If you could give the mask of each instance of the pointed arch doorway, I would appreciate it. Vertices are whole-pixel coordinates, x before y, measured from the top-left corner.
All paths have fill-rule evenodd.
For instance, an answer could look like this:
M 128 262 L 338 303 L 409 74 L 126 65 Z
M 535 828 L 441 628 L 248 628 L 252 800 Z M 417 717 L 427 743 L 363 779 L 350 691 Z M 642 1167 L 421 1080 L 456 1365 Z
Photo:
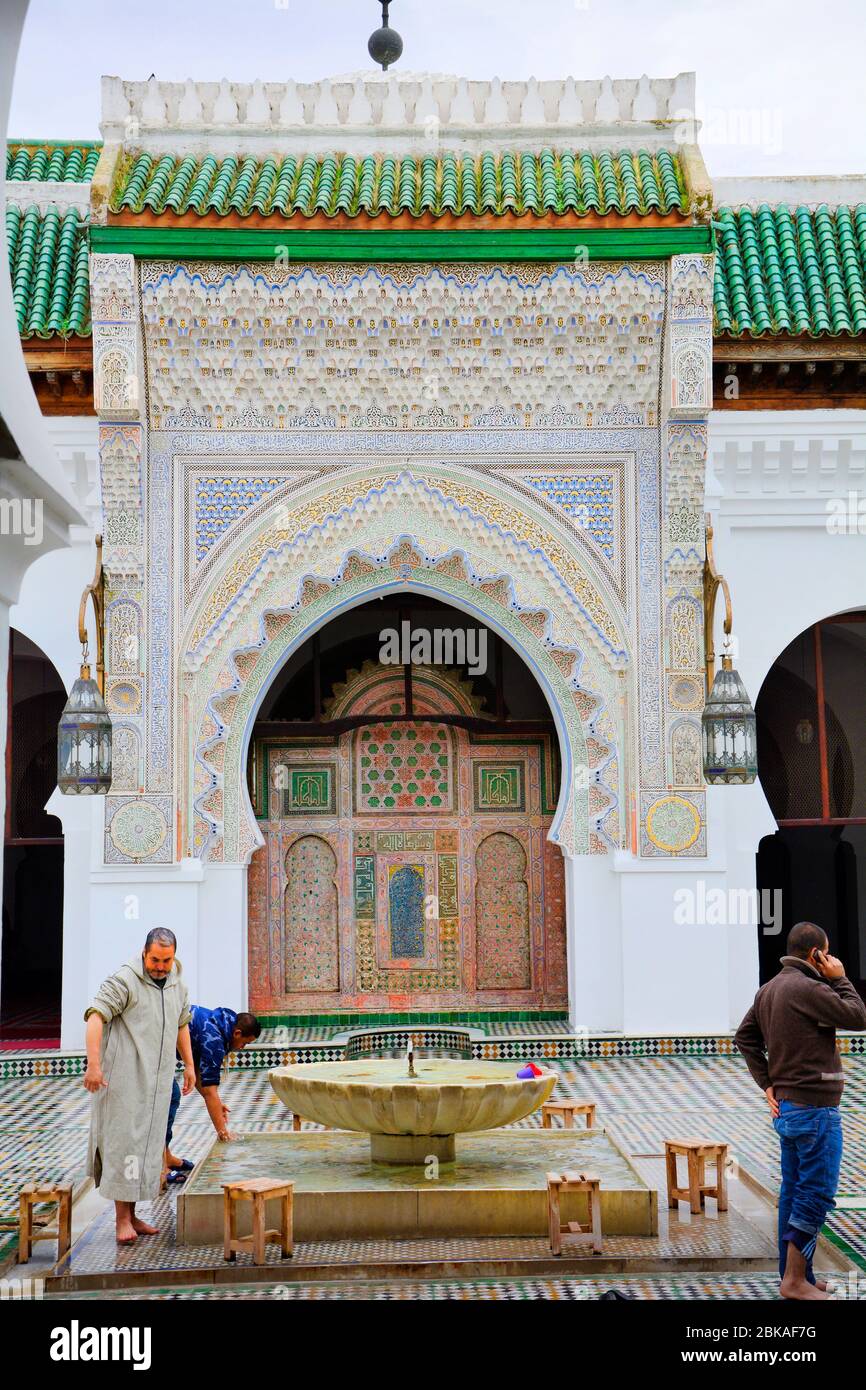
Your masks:
M 322 1014 L 565 1013 L 568 1007 L 563 852 L 548 839 L 560 791 L 559 747 L 554 722 L 542 691 L 516 651 L 483 624 L 441 601 L 406 591 L 369 601 L 334 619 L 297 650 L 277 676 L 259 711 L 250 743 L 247 784 L 264 844 L 252 857 L 249 870 L 250 1007 L 262 1014 L 293 1019 Z M 411 655 L 441 659 L 408 661 L 399 640 L 430 633 L 429 653 L 417 642 Z M 397 634 L 398 647 L 383 648 L 383 632 Z

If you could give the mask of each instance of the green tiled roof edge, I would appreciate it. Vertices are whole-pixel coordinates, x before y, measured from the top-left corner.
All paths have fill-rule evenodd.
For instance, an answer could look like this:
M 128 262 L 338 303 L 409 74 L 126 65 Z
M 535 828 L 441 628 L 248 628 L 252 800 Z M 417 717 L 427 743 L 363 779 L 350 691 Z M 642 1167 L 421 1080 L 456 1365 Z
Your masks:
M 714 300 L 716 332 L 733 336 L 792 335 L 834 336 L 866 333 L 866 204 L 830 209 L 825 203 L 813 210 L 806 207 L 762 204 L 757 209 L 720 207 L 715 216 L 717 251 Z
M 688 198 L 679 157 L 670 151 L 604 151 L 595 154 L 545 149 L 538 152 L 508 151 L 476 155 L 451 153 L 406 156 L 329 154 L 279 157 L 192 155 L 182 157 L 128 152 L 118 169 L 109 204 L 111 212 L 237 215 L 298 216 L 452 215 L 456 217 L 532 213 L 536 215 L 645 215 L 687 211 Z
M 75 141 L 67 144 L 33 141 L 8 141 L 6 155 L 6 180 L 12 182 L 25 181 L 90 182 L 99 159 L 102 147 L 101 142 L 85 142 Z
M 13 299 L 20 337 L 90 336 L 91 328 L 88 259 L 87 220 L 74 208 L 63 213 L 51 206 L 43 215 L 34 205 L 23 210 L 11 203 L 6 210 L 6 228 Z

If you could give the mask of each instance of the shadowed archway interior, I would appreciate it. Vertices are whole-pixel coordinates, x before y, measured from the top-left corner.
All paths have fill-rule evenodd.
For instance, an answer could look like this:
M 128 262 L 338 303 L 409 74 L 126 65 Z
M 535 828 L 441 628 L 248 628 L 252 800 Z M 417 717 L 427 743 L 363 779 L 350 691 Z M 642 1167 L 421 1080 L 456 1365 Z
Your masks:
M 832 951 L 842 957 L 848 974 L 866 997 L 866 741 L 862 713 L 866 699 L 866 612 L 854 612 L 827 618 L 800 633 L 779 656 L 768 673 L 756 703 L 759 777 L 779 828 L 760 842 L 757 858 L 758 888 L 780 895 L 784 933 L 800 920 L 814 920 L 827 931 Z M 775 974 L 783 938 L 759 931 L 759 954 L 762 981 Z

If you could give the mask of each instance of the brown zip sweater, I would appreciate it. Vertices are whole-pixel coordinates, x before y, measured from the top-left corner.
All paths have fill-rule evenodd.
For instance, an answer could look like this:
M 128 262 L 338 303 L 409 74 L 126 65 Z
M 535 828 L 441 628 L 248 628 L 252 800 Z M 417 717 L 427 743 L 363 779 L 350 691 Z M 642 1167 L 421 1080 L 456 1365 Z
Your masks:
M 758 990 L 754 1001 L 733 1038 L 758 1086 L 764 1091 L 772 1085 L 776 1099 L 812 1106 L 838 1106 L 843 1091 L 844 1075 L 836 1042 L 836 1027 L 854 1030 L 866 1030 L 866 1006 L 846 976 L 829 982 L 804 960 L 791 956 L 782 956 L 780 973 Z

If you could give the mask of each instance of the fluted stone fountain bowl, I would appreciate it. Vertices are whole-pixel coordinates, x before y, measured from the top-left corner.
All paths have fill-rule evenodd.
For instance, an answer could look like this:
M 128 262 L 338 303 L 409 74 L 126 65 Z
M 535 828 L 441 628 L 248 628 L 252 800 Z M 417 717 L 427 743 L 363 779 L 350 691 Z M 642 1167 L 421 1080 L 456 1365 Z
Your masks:
M 415 1060 L 415 1078 L 410 1078 L 406 1059 L 358 1059 L 348 1061 L 281 1066 L 269 1072 L 270 1081 L 281 1102 L 297 1116 L 334 1128 L 369 1133 L 373 1161 L 397 1164 L 423 1163 L 432 1155 L 442 1162 L 454 1161 L 456 1134 L 497 1128 L 520 1120 L 540 1106 L 551 1095 L 557 1076 L 553 1071 L 522 1080 L 515 1075 L 519 1064 L 432 1058 Z

